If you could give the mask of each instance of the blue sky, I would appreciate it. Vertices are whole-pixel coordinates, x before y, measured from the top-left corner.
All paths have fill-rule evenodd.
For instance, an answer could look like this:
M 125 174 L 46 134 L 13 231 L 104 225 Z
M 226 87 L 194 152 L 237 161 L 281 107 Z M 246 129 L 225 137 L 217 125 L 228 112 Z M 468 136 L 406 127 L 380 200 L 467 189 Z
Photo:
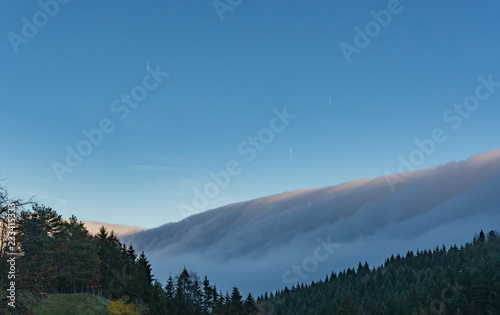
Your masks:
M 340 48 L 342 42 L 354 45 L 355 27 L 362 29 L 375 20 L 370 11 L 387 10 L 394 1 L 360 1 L 352 2 L 244 1 L 223 14 L 222 22 L 211 1 L 152 1 L 147 3 L 127 1 L 73 1 L 59 5 L 58 11 L 37 27 L 37 33 L 16 46 L 11 44 L 13 33 L 20 37 L 26 20 L 43 19 L 38 2 L 2 2 L 0 25 L 5 37 L 0 43 L 0 94 L 2 104 L 0 118 L 0 174 L 11 195 L 27 199 L 32 196 L 67 217 L 75 213 L 79 219 L 151 227 L 182 219 L 187 214 L 179 209 L 181 204 L 192 207 L 196 189 L 202 191 L 212 180 L 208 173 L 224 170 L 228 161 L 237 161 L 240 170 L 200 211 L 235 202 L 296 189 L 325 186 L 397 171 L 400 157 L 408 158 L 417 147 L 413 140 L 429 138 L 435 128 L 441 128 L 448 137 L 416 168 L 420 169 L 498 148 L 500 87 L 481 90 L 489 94 L 457 129 L 443 118 L 443 114 L 475 93 L 479 76 L 500 82 L 499 4 L 495 1 L 443 3 L 424 1 L 401 1 L 390 21 L 348 63 Z M 59 180 L 53 169 L 53 162 L 65 163 L 67 145 L 74 149 L 86 138 L 81 131 L 96 129 L 104 118 L 114 126 L 81 162 Z M 285 106 L 295 117 L 250 161 L 237 151 L 239 145 L 269 126 L 275 109 L 282 111 Z M 123 119 L 112 108 L 113 101 L 141 86 L 144 77 L 157 68 L 169 74 Z

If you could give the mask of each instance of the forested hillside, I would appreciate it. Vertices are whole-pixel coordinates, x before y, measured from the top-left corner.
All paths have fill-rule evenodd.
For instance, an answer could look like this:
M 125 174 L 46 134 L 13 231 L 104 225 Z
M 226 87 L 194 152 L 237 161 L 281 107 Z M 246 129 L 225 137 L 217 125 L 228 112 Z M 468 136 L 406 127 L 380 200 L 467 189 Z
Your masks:
M 302 284 L 259 298 L 259 305 L 264 313 L 279 314 L 493 314 L 500 314 L 500 235 L 492 230 L 486 235 L 481 231 L 472 242 L 460 247 L 454 246 L 446 250 L 445 246 L 431 250 L 408 252 L 403 258 L 399 255 L 390 257 L 382 266 L 370 269 L 367 263 L 359 264 L 358 267 L 331 274 L 322 281 L 306 285 Z
M 15 308 L 8 306 L 10 300 L 2 289 L 0 313 L 31 314 L 47 293 L 92 293 L 112 300 L 107 310 L 113 314 L 250 314 L 256 309 L 255 302 L 250 294 L 244 301 L 237 288 L 233 288 L 231 295 L 217 290 L 206 277 L 202 280 L 193 272 L 188 272 L 186 268 L 177 276 L 167 278 L 165 286 L 155 279 L 152 273 L 151 266 L 144 253 L 137 254 L 132 245 L 127 246 L 119 240 L 113 232 L 109 232 L 103 227 L 97 235 L 90 235 L 83 224 L 73 215 L 69 220 L 65 220 L 53 209 L 33 203 L 8 200 L 5 190 L 0 190 L 1 232 L 0 272 L 2 275 L 0 285 L 4 288 L 8 288 L 11 280 L 15 282 L 14 294 L 8 293 L 15 296 Z M 8 210 L 9 205 L 13 205 L 19 210 L 17 220 L 9 222 Z M 7 277 L 13 256 L 15 270 L 12 279 Z M 9 227 L 13 227 L 14 234 L 8 234 Z M 8 242 L 14 240 L 16 245 L 7 246 Z M 29 205 L 32 209 L 26 210 Z

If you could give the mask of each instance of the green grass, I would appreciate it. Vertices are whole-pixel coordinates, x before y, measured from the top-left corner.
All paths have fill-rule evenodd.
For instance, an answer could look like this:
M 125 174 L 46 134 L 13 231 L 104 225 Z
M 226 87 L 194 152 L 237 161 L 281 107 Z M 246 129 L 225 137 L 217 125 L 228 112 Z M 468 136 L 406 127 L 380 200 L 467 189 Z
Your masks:
M 98 297 L 91 294 L 85 294 L 47 294 L 47 298 L 43 298 L 41 305 L 34 309 L 36 315 L 86 315 L 84 314 L 93 315 L 102 315 L 109 314 L 102 300 Z

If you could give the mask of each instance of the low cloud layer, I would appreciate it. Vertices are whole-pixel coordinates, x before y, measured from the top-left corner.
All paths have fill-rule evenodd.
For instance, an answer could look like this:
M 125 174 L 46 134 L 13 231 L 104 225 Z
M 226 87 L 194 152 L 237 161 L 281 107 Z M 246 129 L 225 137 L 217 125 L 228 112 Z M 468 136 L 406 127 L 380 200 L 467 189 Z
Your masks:
M 452 162 L 429 169 L 406 174 L 405 180 L 395 185 L 394 193 L 387 184 L 387 178 L 381 177 L 360 180 L 329 187 L 295 191 L 234 204 L 197 214 L 176 223 L 172 223 L 122 237 L 128 243 L 133 243 L 138 250 L 145 250 L 152 263 L 155 276 L 164 282 L 169 273 L 177 274 L 184 265 L 202 275 L 206 274 L 225 290 L 235 286 L 259 294 L 266 290 L 278 289 L 298 281 L 309 281 L 323 278 L 328 273 L 357 265 L 358 261 L 367 261 L 372 265 L 382 263 L 385 257 L 394 253 L 427 248 L 442 244 L 460 243 L 470 240 L 479 229 L 500 229 L 500 149 L 488 153 L 477 155 L 463 162 Z
M 113 224 L 101 222 L 86 221 L 84 224 L 88 231 L 92 234 L 98 234 L 101 227 L 104 226 L 107 230 L 109 232 L 113 231 L 117 236 L 123 236 L 141 231 L 148 230 L 142 227 L 136 226 L 130 226 L 117 224 Z

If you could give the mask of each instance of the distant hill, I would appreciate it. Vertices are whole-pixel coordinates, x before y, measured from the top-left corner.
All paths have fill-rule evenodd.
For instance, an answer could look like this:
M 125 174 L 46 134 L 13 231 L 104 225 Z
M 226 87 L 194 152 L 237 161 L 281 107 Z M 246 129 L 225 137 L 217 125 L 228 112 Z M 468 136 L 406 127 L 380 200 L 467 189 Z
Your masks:
M 88 231 L 92 234 L 97 234 L 102 226 L 105 226 L 110 233 L 112 229 L 113 230 L 117 236 L 121 237 L 122 236 L 138 232 L 147 230 L 147 228 L 145 228 L 137 226 L 129 226 L 117 224 L 113 224 L 101 222 L 86 221 L 84 224 Z

